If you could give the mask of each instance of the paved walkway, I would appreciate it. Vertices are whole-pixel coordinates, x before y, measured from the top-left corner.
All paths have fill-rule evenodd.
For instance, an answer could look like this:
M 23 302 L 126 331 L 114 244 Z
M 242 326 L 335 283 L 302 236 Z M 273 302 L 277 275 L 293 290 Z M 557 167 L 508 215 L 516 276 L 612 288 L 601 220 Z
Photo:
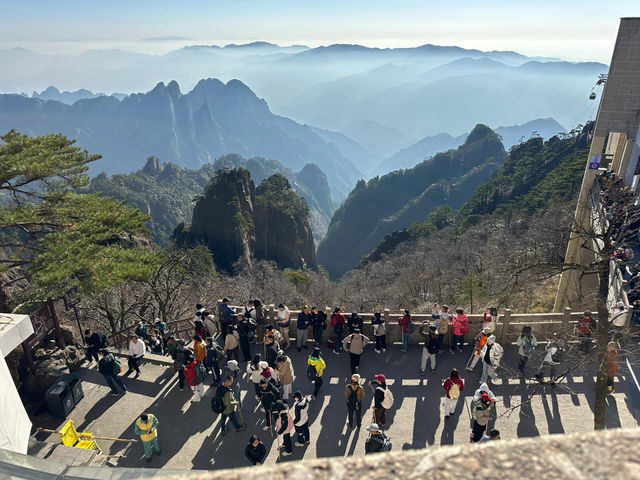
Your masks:
M 148 464 L 142 460 L 141 442 L 134 443 L 116 463 L 120 466 L 144 466 L 174 469 L 213 469 L 245 466 L 244 449 L 251 434 L 258 434 L 268 449 L 267 464 L 278 462 L 277 448 L 268 431 L 263 431 L 264 414 L 258 410 L 251 385 L 243 381 L 243 415 L 248 427 L 240 434 L 229 428 L 227 436 L 221 437 L 218 418 L 214 419 L 209 407 L 212 391 L 208 386 L 202 403 L 190 403 L 190 390 L 179 391 L 173 369 L 152 365 L 144 365 L 139 380 L 125 380 L 130 391 L 124 397 L 112 397 L 98 370 L 81 368 L 77 373 L 83 381 L 85 397 L 70 415 L 79 428 L 101 436 L 135 438 L 133 425 L 138 415 L 145 411 L 154 413 L 159 419 L 159 437 L 163 453 Z M 422 377 L 418 369 L 422 347 L 412 345 L 408 353 L 402 355 L 397 344 L 378 356 L 368 346 L 361 361 L 361 374 L 367 382 L 378 372 L 385 373 L 396 402 L 387 416 L 388 430 L 395 450 L 468 443 L 470 427 L 469 400 L 478 385 L 481 364 L 477 364 L 475 372 L 463 372 L 472 348 L 466 346 L 464 352 L 453 355 L 446 351 L 439 355 L 436 373 Z M 581 372 L 553 389 L 531 380 L 501 379 L 490 387 L 497 397 L 494 423 L 505 438 L 592 431 L 594 372 Z M 311 444 L 303 448 L 294 446 L 294 454 L 280 461 L 330 456 L 363 455 L 366 429 L 347 429 L 344 386 L 349 376 L 349 359 L 345 352 L 338 356 L 323 348 L 327 368 L 320 396 L 310 407 Z M 637 384 L 625 362 L 621 362 L 616 392 L 607 399 L 607 424 L 609 428 L 638 426 L 640 419 Z M 467 383 L 459 402 L 456 415 L 444 421 L 441 406 L 442 382 L 452 367 L 458 367 Z M 306 378 L 306 351 L 299 353 L 293 348 L 286 352 L 291 356 L 297 376 L 293 389 L 312 393 L 312 385 Z M 35 426 L 58 427 L 62 422 L 44 414 L 33 419 Z M 371 417 L 372 391 L 365 385 L 364 426 Z M 112 454 L 122 453 L 123 443 L 99 442 L 104 450 Z M 504 361 L 507 366 L 517 366 L 515 347 L 508 346 Z M 539 361 L 535 357 L 530 368 L 532 374 Z M 500 370 L 505 377 L 515 372 Z M 252 345 L 253 351 L 261 351 L 262 347 Z

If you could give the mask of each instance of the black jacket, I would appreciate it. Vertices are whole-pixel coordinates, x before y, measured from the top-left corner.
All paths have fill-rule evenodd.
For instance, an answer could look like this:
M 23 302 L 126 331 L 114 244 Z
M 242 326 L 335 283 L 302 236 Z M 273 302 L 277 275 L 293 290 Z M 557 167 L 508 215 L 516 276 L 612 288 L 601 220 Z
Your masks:
M 358 328 L 362 334 L 363 332 L 363 320 L 359 315 L 355 317 L 356 318 L 350 316 L 347 320 L 348 330 L 349 328 L 349 333 L 352 334 L 354 330 L 354 329 Z
M 377 435 L 371 435 L 369 439 L 365 442 L 365 453 L 367 454 L 372 453 L 376 453 L 382 451 L 384 441 L 384 437 L 382 432 Z
M 321 328 L 326 328 L 327 314 L 323 311 L 320 310 L 316 313 L 311 313 L 311 320 L 314 330 Z
M 275 368 L 276 366 L 279 348 L 278 343 L 274 341 L 274 343 L 266 348 L 266 354 L 265 359 L 271 368 Z
M 261 441 L 256 448 L 252 444 L 248 444 L 245 450 L 245 455 L 251 464 L 255 465 L 259 463 L 262 463 L 266 455 L 266 449 L 264 444 Z
M 266 390 L 262 390 L 262 386 L 260 386 L 260 398 L 263 406 L 266 410 L 270 410 L 273 403 L 281 398 L 280 392 L 277 387 L 268 381 Z
M 286 430 L 288 428 L 288 424 L 289 420 L 288 421 L 289 416 L 286 410 L 282 411 L 281 411 L 279 415 L 280 415 L 281 427 L 277 432 L 278 435 L 282 435 Z
M 85 344 L 90 348 L 94 350 L 99 350 L 102 344 L 102 343 L 100 335 L 96 332 L 93 332 L 89 338 L 85 337 Z

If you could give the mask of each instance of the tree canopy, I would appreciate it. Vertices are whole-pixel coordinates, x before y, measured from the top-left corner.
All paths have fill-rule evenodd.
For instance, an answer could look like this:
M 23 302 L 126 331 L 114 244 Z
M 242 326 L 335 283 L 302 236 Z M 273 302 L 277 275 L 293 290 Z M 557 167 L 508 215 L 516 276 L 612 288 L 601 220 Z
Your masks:
M 59 296 L 75 286 L 82 295 L 95 294 L 118 283 L 132 279 L 147 277 L 157 264 L 156 256 L 145 237 L 149 234 L 145 224 L 147 216 L 117 200 L 99 195 L 78 193 L 77 189 L 88 184 L 87 164 L 100 158 L 76 146 L 75 141 L 58 134 L 30 137 L 12 130 L 0 137 L 0 272 L 20 269 L 19 279 L 28 279 L 30 286 L 26 293 L 33 299 Z

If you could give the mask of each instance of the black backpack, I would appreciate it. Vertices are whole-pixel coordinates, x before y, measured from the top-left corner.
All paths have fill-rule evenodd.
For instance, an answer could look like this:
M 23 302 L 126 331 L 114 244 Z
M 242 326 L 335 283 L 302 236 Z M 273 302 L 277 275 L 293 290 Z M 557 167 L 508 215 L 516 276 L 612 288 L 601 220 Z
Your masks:
M 566 352 L 565 351 L 564 347 L 555 343 L 556 351 L 552 354 L 551 358 L 554 363 L 560 363 L 564 357 Z
M 98 365 L 98 369 L 101 374 L 110 376 L 114 374 L 115 367 L 114 362 L 112 356 L 106 356 L 99 360 Z
M 223 400 L 224 396 L 229 389 L 229 387 L 219 386 L 211 400 L 211 408 L 214 414 L 220 414 L 224 411 L 225 407 Z
M 310 381 L 314 381 L 317 379 L 318 375 L 315 365 L 313 365 L 309 364 L 307 370 L 307 377 Z

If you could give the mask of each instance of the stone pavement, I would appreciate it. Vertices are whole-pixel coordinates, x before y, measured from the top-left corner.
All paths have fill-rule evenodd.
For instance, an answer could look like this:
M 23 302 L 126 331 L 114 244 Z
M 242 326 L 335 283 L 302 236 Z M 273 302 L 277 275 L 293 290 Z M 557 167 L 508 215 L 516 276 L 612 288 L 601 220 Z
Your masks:
M 308 458 L 352 455 L 363 456 L 366 429 L 347 429 L 344 386 L 349 376 L 349 358 L 345 352 L 337 356 L 323 346 L 322 352 L 327 365 L 320 395 L 310 408 L 311 444 L 305 447 L 294 447 L 294 454 L 279 461 L 275 440 L 264 430 L 264 414 L 258 410 L 252 385 L 243 380 L 243 415 L 248 428 L 240 434 L 229 428 L 226 436 L 221 437 L 218 418 L 214 419 L 209 406 L 213 390 L 207 387 L 205 398 L 199 403 L 190 403 L 190 390 L 179 391 L 172 369 L 155 365 L 144 365 L 139 379 L 125 380 L 130 391 L 125 396 L 112 397 L 96 367 L 76 372 L 83 381 L 85 397 L 70 415 L 78 428 L 101 436 L 135 438 L 133 424 L 140 413 L 147 411 L 155 414 L 159 420 L 159 437 L 163 453 L 148 464 L 142 460 L 142 446 L 138 441 L 123 451 L 124 444 L 101 441 L 100 446 L 109 454 L 125 453 L 126 457 L 117 460 L 117 465 L 125 467 L 144 466 L 173 469 L 215 469 L 245 466 L 244 449 L 251 435 L 257 433 L 269 451 L 266 464 Z M 449 444 L 468 444 L 470 428 L 469 401 L 478 385 L 481 364 L 473 373 L 463 371 L 472 349 L 467 345 L 463 352 L 453 355 L 446 351 L 439 355 L 436 373 L 423 376 L 418 372 L 422 346 L 412 345 L 408 353 L 402 354 L 396 344 L 380 355 L 374 353 L 372 347 L 367 347 L 361 361 L 361 374 L 367 382 L 378 372 L 384 373 L 395 398 L 394 406 L 387 415 L 388 433 L 393 443 L 393 450 L 426 448 Z M 490 386 L 497 398 L 493 424 L 501 431 L 503 439 L 562 433 L 575 433 L 592 431 L 594 372 L 581 372 L 555 388 L 543 386 L 532 380 L 505 379 Z M 616 391 L 607 401 L 607 424 L 609 428 L 634 427 L 640 424 L 637 384 L 625 362 L 621 362 Z M 458 368 L 466 381 L 466 387 L 459 401 L 456 415 L 445 421 L 441 410 L 442 382 L 452 367 Z M 306 379 L 306 357 L 310 351 L 297 352 L 294 347 L 288 351 L 297 374 L 294 389 L 307 394 L 312 392 L 312 384 Z M 44 414 L 32 419 L 35 427 L 57 428 L 63 422 Z M 366 385 L 363 428 L 371 418 L 372 390 Z M 515 347 L 507 346 L 504 364 L 514 367 L 518 364 Z M 532 373 L 540 363 L 543 349 L 540 345 L 529 369 Z M 252 345 L 252 353 L 262 351 L 262 346 Z M 501 369 L 497 372 L 506 376 L 515 372 Z

